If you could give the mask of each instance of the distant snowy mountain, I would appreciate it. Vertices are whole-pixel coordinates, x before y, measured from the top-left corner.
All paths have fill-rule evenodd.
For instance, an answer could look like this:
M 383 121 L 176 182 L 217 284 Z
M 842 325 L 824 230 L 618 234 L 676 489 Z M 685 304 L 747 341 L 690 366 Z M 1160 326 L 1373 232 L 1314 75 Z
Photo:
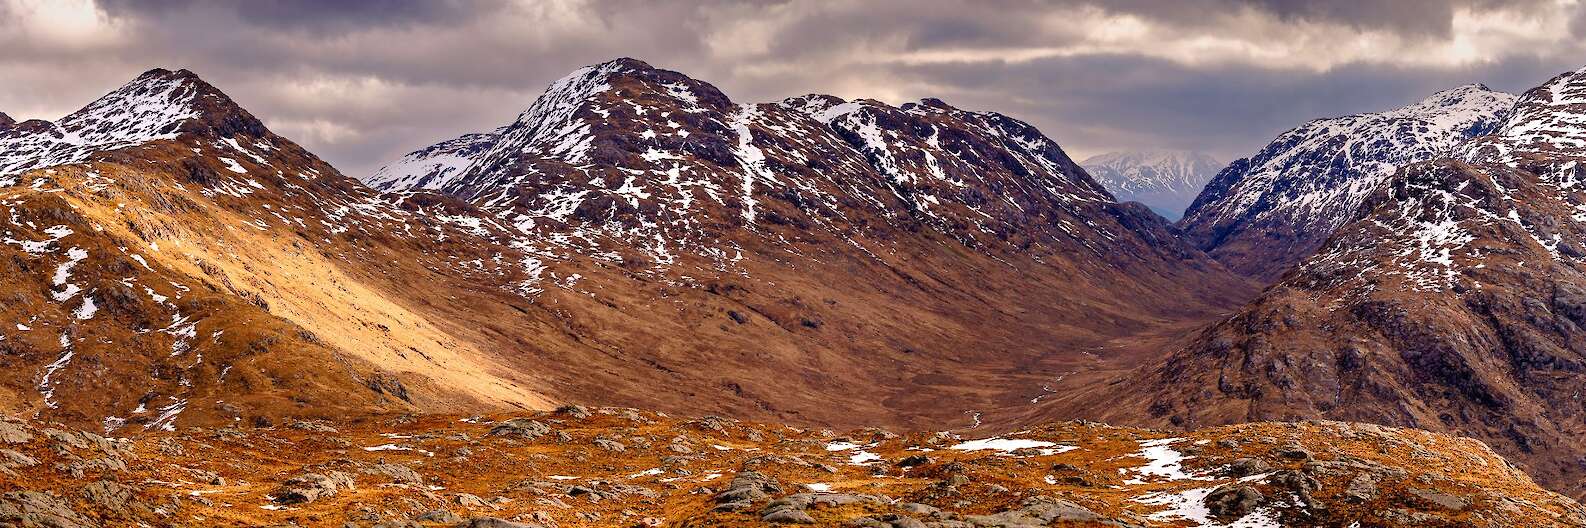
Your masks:
M 1091 175 L 1121 202 L 1134 201 L 1143 203 L 1159 214 L 1171 220 L 1178 220 L 1206 183 L 1224 166 L 1207 154 L 1189 151 L 1132 151 L 1128 152 L 1111 152 L 1086 159 L 1081 164 Z
M 1515 103 L 1516 96 L 1473 84 L 1436 93 L 1420 102 L 1388 111 L 1314 120 L 1280 135 L 1252 157 L 1234 161 L 1210 181 L 1180 222 L 1191 242 L 1242 274 L 1273 279 L 1312 253 L 1339 227 L 1353 218 L 1362 201 L 1403 165 L 1453 155 L 1459 143 L 1494 131 Z

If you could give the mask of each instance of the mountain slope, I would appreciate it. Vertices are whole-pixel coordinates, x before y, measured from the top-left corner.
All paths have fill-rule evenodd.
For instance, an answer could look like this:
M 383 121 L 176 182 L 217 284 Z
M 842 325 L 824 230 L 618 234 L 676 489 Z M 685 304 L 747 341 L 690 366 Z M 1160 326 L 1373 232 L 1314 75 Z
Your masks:
M 762 104 L 737 104 L 708 83 L 626 58 L 586 68 L 552 84 L 545 93 L 460 170 L 424 172 L 432 151 L 452 159 L 448 148 L 422 149 L 379 174 L 409 174 L 407 187 L 372 178 L 393 193 L 428 188 L 465 200 L 523 235 L 508 243 L 534 257 L 522 264 L 539 279 L 518 285 L 531 298 L 562 291 L 628 306 L 667 307 L 658 313 L 627 308 L 622 318 L 599 325 L 622 358 L 654 363 L 660 371 L 652 386 L 713 386 L 781 418 L 834 415 L 824 408 L 858 405 L 846 414 L 919 423 L 970 422 L 968 413 L 1040 395 L 1041 380 L 1152 351 L 1130 350 L 1098 358 L 1082 351 L 1116 340 L 1211 317 L 1246 296 L 1249 286 L 1177 239 L 1170 227 L 1140 207 L 1118 204 L 1054 144 L 1029 125 L 1000 114 L 964 111 L 933 99 L 898 107 L 815 95 Z M 605 310 L 581 300 L 572 317 L 604 317 Z M 716 380 L 702 379 L 698 365 L 715 365 Z M 1146 303 L 1153 294 L 1174 302 Z
M 1138 201 L 1150 207 L 1165 218 L 1176 222 L 1205 186 L 1223 166 L 1211 156 L 1202 153 L 1183 151 L 1138 151 L 1134 152 L 1112 152 L 1091 157 L 1080 163 L 1088 173 L 1120 201 Z
M 1477 437 L 1527 467 L 1542 483 L 1581 496 L 1586 413 L 1577 396 L 1586 385 L 1586 248 L 1586 197 L 1578 183 L 1586 176 L 1586 69 L 1564 75 L 1523 95 L 1496 133 L 1457 147 L 1464 157 L 1406 165 L 1364 201 L 1354 220 L 1338 230 L 1320 250 L 1235 316 L 1208 329 L 1163 366 L 1142 371 L 1128 383 L 1141 391 L 1090 403 L 1099 418 L 1147 411 L 1159 421 L 1186 426 L 1253 420 L 1321 417 L 1417 427 Z
M 524 377 L 504 378 L 502 363 L 423 312 L 421 292 L 402 294 L 401 281 L 420 280 L 459 299 L 474 289 L 461 258 L 487 258 L 497 252 L 465 228 L 402 211 L 287 140 L 272 133 L 218 90 L 186 71 L 153 70 L 59 122 L 30 121 L 0 133 L 0 231 L 6 256 L 0 287 L 9 297 L 1 311 L 0 346 L 8 375 L 0 380 L 0 403 L 11 412 L 29 412 L 68 422 L 99 424 L 108 430 L 166 428 L 174 424 L 288 415 L 334 416 L 380 410 L 549 405 Z
M 1514 103 L 1514 96 L 1477 85 L 1469 85 L 1437 93 L 1418 103 L 1384 112 L 1315 120 L 1280 135 L 1254 156 L 1236 161 L 1221 171 L 1195 200 L 1179 224 L 1194 244 L 1236 271 L 1265 280 L 1275 280 L 1290 267 L 1314 252 L 1332 232 L 1351 219 L 1362 202 L 1402 165 L 1449 155 L 1461 141 L 1491 132 Z

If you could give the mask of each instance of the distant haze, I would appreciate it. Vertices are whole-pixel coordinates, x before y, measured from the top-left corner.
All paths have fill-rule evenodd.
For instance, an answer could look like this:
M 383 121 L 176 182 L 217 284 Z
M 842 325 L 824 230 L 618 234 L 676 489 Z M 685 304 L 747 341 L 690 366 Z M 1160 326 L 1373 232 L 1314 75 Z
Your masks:
M 1191 151 L 1130 151 L 1101 154 L 1084 160 L 1081 164 L 1090 174 L 1120 201 L 1139 201 L 1169 220 L 1178 220 L 1206 183 L 1211 180 L 1224 165 L 1208 154 Z

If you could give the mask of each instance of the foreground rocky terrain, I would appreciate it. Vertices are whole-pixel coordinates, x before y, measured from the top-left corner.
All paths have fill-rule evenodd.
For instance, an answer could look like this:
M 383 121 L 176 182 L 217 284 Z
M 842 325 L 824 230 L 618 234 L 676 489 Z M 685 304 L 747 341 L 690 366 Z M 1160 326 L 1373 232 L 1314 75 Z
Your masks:
M 28 422 L 0 422 L 0 526 L 69 528 L 107 526 L 330 526 L 589 527 L 809 525 L 871 527 L 1163 526 L 1578 526 L 1586 522 L 1586 510 L 1572 500 L 1542 489 L 1479 442 L 1412 430 L 1335 422 L 1257 423 L 1180 433 L 1120 428 L 1085 422 L 1053 423 L 974 441 L 951 433 L 894 434 L 875 428 L 836 433 L 714 418 L 688 419 L 625 409 L 567 406 L 553 412 L 499 417 L 385 416 L 353 423 L 289 422 L 258 427 L 186 428 L 120 440 Z

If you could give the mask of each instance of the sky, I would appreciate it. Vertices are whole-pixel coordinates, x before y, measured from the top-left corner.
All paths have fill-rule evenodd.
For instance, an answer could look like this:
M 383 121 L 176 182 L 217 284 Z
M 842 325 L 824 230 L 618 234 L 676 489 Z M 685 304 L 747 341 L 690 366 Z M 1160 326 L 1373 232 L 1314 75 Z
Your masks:
M 955 1 L 945 0 L 662 1 L 658 0 L 270 0 L 0 0 L 0 110 L 16 118 L 58 119 L 151 68 L 188 68 L 227 93 L 277 132 L 312 150 L 351 176 L 363 176 L 409 151 L 468 132 L 485 131 L 510 122 L 552 81 L 584 65 L 629 56 L 712 83 L 737 102 L 766 102 L 811 92 L 900 103 L 933 96 L 965 109 L 999 111 L 1033 123 L 1078 159 L 1113 150 L 1179 149 L 1204 151 L 1226 161 L 1251 154 L 1280 132 L 1314 118 L 1382 110 L 1411 103 L 1439 90 L 1475 82 L 1517 93 L 1586 64 L 1586 7 L 1575 0 L 1396 0 L 1389 2 L 1294 0 Z

